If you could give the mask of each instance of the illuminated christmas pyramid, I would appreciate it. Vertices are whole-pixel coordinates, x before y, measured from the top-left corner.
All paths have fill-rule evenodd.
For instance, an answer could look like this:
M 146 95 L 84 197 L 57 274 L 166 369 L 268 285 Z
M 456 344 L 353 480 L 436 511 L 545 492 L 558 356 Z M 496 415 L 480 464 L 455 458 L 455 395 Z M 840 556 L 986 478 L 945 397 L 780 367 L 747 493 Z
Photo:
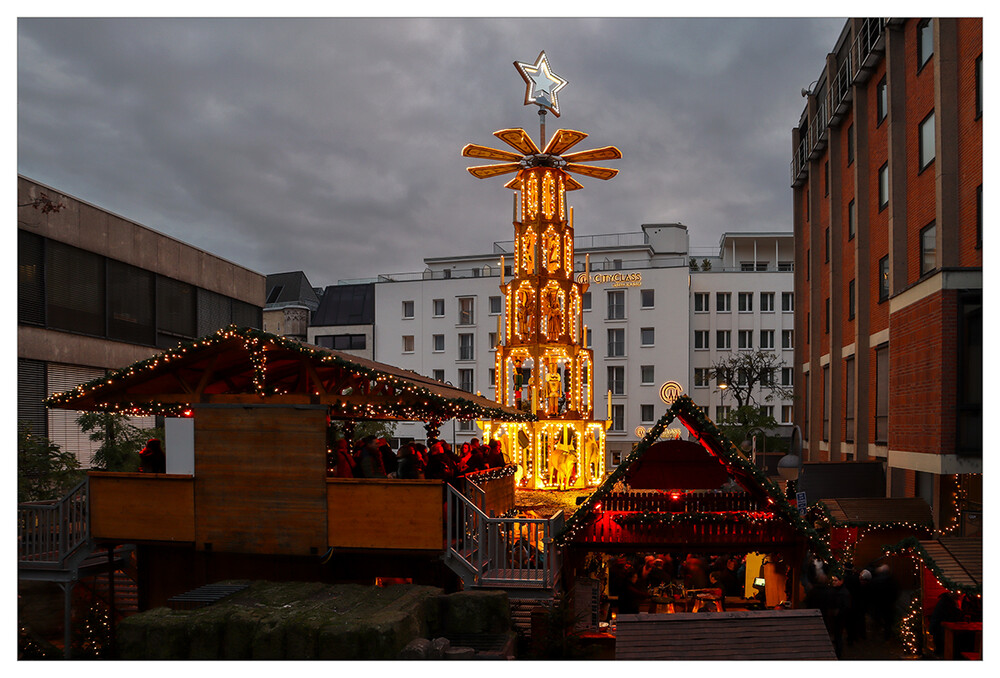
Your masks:
M 599 485 L 605 473 L 605 432 L 610 423 L 610 392 L 607 421 L 594 419 L 593 352 L 586 348 L 586 329 L 582 321 L 582 295 L 588 290 L 589 260 L 581 276 L 574 273 L 574 232 L 572 210 L 566 207 L 566 192 L 583 187 L 570 173 L 608 180 L 619 170 L 586 165 L 581 162 L 622 158 L 616 147 L 565 153 L 588 135 L 577 131 L 560 129 L 545 143 L 545 112 L 559 116 L 557 93 L 567 82 L 551 72 L 543 51 L 534 64 L 514 62 L 527 85 L 525 103 L 539 106 L 541 151 L 524 129 L 506 129 L 493 133 L 519 153 L 470 144 L 462 150 L 465 157 L 502 161 L 496 164 L 468 168 L 477 179 L 517 173 L 505 186 L 520 193 L 520 221 L 515 211 L 515 250 L 511 280 L 504 280 L 504 260 L 501 264 L 501 289 L 506 301 L 496 348 L 496 401 L 537 414 L 537 423 L 478 421 L 484 440 L 498 439 L 509 459 L 519 466 L 518 481 L 521 486 L 537 490 Z

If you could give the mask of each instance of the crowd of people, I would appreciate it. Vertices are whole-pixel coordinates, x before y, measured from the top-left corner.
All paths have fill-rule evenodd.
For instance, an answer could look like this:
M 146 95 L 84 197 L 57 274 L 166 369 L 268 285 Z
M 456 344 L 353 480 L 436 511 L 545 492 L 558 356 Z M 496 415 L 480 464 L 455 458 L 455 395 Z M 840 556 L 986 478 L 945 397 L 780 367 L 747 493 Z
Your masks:
M 331 477 L 421 479 L 440 479 L 447 482 L 473 472 L 506 466 L 507 462 L 499 442 L 495 440 L 483 446 L 477 438 L 461 445 L 457 454 L 448 443 L 440 440 L 429 440 L 427 445 L 415 442 L 403 443 L 396 452 L 385 438 L 366 437 L 355 442 L 353 446 L 344 438 L 334 441 L 328 455 L 327 471 Z
M 722 554 L 713 557 L 690 553 L 683 557 L 679 554 L 664 553 L 615 558 L 608 565 L 608 594 L 618 600 L 618 614 L 633 614 L 643 611 L 644 606 L 652 597 L 654 591 L 673 586 L 686 590 L 715 590 L 719 599 L 728 596 L 742 596 L 745 573 L 745 556 Z

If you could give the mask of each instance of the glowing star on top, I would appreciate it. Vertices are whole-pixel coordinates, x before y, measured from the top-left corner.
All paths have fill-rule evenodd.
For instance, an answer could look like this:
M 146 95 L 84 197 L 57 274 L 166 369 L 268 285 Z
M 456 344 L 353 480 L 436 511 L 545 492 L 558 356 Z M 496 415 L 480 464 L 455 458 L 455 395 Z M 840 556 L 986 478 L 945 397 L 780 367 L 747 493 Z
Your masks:
M 543 108 L 549 109 L 556 117 L 560 116 L 557 94 L 568 82 L 551 71 L 544 50 L 539 55 L 534 64 L 519 62 L 513 62 L 516 68 L 526 82 L 525 105 L 533 103 Z

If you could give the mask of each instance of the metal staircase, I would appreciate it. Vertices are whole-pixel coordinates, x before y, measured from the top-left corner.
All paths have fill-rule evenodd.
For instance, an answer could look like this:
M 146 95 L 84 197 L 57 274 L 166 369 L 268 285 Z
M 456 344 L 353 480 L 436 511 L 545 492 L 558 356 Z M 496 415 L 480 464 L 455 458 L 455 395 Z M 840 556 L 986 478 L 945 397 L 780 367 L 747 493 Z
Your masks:
M 89 529 L 89 484 L 86 478 L 59 500 L 22 503 L 18 505 L 17 519 L 18 575 L 19 580 L 55 582 L 64 592 L 64 656 L 69 659 L 71 647 L 71 612 L 73 588 L 81 579 L 103 575 L 109 592 L 121 588 L 121 593 L 134 589 L 123 576 L 121 582 L 112 582 L 110 573 L 127 568 L 132 546 L 124 546 L 110 551 L 97 551 Z M 115 615 L 127 610 L 113 609 Z M 114 599 L 121 600 L 120 593 Z
M 545 519 L 519 517 L 492 517 L 485 514 L 476 503 L 450 485 L 446 485 L 446 546 L 444 560 L 462 579 L 467 588 L 492 589 L 505 589 L 518 598 L 551 598 L 559 583 L 561 563 L 558 551 L 553 544 L 553 538 L 562 527 L 564 519 L 561 511 L 551 518 Z

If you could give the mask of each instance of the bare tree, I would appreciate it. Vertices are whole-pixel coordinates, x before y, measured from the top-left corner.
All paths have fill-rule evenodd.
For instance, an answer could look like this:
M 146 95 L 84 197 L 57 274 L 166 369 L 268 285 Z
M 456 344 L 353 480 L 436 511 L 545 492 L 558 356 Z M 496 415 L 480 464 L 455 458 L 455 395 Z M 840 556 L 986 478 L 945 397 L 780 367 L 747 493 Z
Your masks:
M 710 377 L 714 380 L 717 390 L 724 390 L 733 397 L 738 410 L 746 406 L 758 406 L 776 399 L 788 399 L 792 397 L 792 389 L 781 386 L 777 378 L 779 369 L 786 364 L 777 354 L 767 351 L 757 350 L 755 351 L 737 351 L 724 358 L 719 359 L 710 367 Z

